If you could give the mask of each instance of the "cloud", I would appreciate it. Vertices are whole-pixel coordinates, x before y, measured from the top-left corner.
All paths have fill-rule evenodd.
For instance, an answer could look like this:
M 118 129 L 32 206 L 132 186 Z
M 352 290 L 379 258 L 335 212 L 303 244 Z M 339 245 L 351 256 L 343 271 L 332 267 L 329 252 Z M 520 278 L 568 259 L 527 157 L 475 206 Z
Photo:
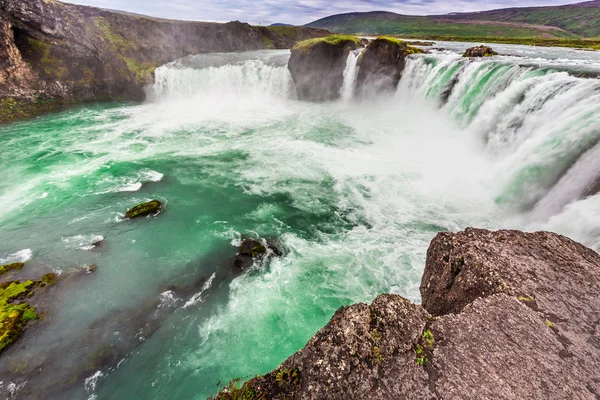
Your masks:
M 224 22 L 234 20 L 266 25 L 277 22 L 302 25 L 330 15 L 355 11 L 360 12 L 380 10 L 412 15 L 426 15 L 485 10 L 510 7 L 557 5 L 577 1 L 561 0 L 491 0 L 482 2 L 477 0 L 459 0 L 452 2 L 441 0 L 353 0 L 338 2 L 319 0 L 267 0 L 263 1 L 249 0 L 171 0 L 167 2 L 156 0 L 68 0 L 74 3 L 121 10 L 165 18 Z

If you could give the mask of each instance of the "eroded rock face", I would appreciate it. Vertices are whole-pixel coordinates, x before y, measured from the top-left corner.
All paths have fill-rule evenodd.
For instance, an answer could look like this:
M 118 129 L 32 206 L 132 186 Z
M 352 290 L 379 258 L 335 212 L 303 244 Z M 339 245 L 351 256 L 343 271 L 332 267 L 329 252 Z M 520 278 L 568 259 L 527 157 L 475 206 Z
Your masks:
M 421 288 L 424 307 L 414 305 L 398 296 L 384 295 L 377 298 L 371 306 L 360 304 L 340 309 L 327 326 L 314 336 L 305 347 L 270 374 L 252 380 L 241 389 L 259 388 L 263 399 L 281 398 L 272 394 L 272 378 L 293 370 L 299 378 L 292 389 L 286 391 L 285 396 L 294 399 L 481 399 L 488 398 L 511 399 L 600 399 L 600 255 L 566 237 L 546 232 L 531 233 L 469 229 L 463 233 L 440 233 L 431 244 Z
M 272 28 L 251 26 L 237 21 L 224 24 L 197 22 L 183 22 L 131 15 L 90 7 L 68 4 L 53 0 L 0 0 L 0 107 L 0 122 L 25 117 L 40 111 L 53 109 L 62 105 L 91 101 L 118 100 L 142 100 L 145 96 L 144 87 L 153 81 L 153 72 L 156 67 L 185 56 L 209 52 L 225 52 L 292 47 L 297 41 L 325 35 L 327 31 L 298 27 Z
M 390 38 L 379 38 L 370 42 L 358 61 L 357 92 L 360 95 L 370 95 L 385 92 L 391 92 L 395 91 L 401 78 L 406 62 L 406 57 L 410 54 L 416 53 L 421 51 L 415 48 L 408 46 L 405 42 Z
M 297 91 L 298 99 L 303 100 L 317 102 L 331 101 L 339 98 L 344 79 L 343 75 L 346 65 L 349 53 L 360 45 L 360 40 L 343 40 L 335 41 L 321 40 L 314 43 L 300 45 L 293 48 L 288 67 L 291 73 Z
M 473 47 L 466 50 L 466 51 L 463 56 L 464 57 L 473 58 L 488 57 L 498 55 L 498 53 L 494 51 L 491 47 L 482 45 L 482 46 Z

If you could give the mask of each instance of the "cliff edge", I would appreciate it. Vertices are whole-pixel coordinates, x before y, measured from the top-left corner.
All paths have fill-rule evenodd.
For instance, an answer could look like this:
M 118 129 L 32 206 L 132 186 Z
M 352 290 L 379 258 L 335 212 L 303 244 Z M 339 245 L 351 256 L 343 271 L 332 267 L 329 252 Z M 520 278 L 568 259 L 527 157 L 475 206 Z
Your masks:
M 218 394 L 217 399 L 482 399 L 600 399 L 600 255 L 566 237 L 546 232 L 531 233 L 469 229 L 459 233 L 441 233 L 431 243 L 421 287 L 423 306 L 415 305 L 399 296 L 382 294 L 371 305 L 359 304 L 338 310 L 326 327 L 317 333 L 305 347 L 268 375 L 253 378 L 239 389 L 234 383 Z
M 224 52 L 291 48 L 298 41 L 325 35 L 326 31 L 300 27 L 255 27 L 241 22 L 231 22 L 225 24 L 163 20 L 59 2 L 55 0 L 0 0 L 0 123 L 53 109 L 62 105 L 93 101 L 142 100 L 145 96 L 144 87 L 153 81 L 153 72 L 156 67 L 185 56 L 209 52 Z

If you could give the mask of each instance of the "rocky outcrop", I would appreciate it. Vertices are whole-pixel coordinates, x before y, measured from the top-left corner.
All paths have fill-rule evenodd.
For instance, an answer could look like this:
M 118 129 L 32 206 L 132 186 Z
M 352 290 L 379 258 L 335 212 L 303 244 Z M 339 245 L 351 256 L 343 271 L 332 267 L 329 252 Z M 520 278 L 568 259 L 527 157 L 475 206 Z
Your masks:
M 283 254 L 278 244 L 273 240 L 257 240 L 249 238 L 243 238 L 236 257 L 233 259 L 232 264 L 235 269 L 239 271 L 245 271 L 257 262 L 261 262 L 272 256 L 280 256 Z
M 463 55 L 463 57 L 472 58 L 490 57 L 493 56 L 498 55 L 498 53 L 494 51 L 491 47 L 482 45 L 480 46 L 474 47 L 467 49 Z
M 361 40 L 353 36 L 341 35 L 335 35 L 317 39 L 301 42 L 293 48 L 288 67 L 291 73 L 299 100 L 318 102 L 331 101 L 339 98 L 344 79 L 343 75 L 346 65 L 349 53 L 363 45 Z
M 125 218 L 132 219 L 149 216 L 149 215 L 156 216 L 162 212 L 164 208 L 164 204 L 157 200 L 153 200 L 148 202 L 140 204 L 132 208 L 125 213 Z
M 381 37 L 371 41 L 362 54 L 358 62 L 357 91 L 359 95 L 374 94 L 385 92 L 395 91 L 405 68 L 406 58 L 409 54 L 422 53 L 420 49 L 409 46 L 404 42 L 397 39 L 385 37 Z
M 421 288 L 423 306 L 414 305 L 399 296 L 381 295 L 370 305 L 360 304 L 340 309 L 325 328 L 318 332 L 304 348 L 271 373 L 251 380 L 240 389 L 234 385 L 217 396 L 221 399 L 231 399 L 231 392 L 243 393 L 251 389 L 262 399 L 288 398 L 293 399 L 479 399 L 490 398 L 513 399 L 599 399 L 600 392 L 600 255 L 565 237 L 547 232 L 531 233 L 469 229 L 463 233 L 440 233 L 431 244 Z
M 145 96 L 144 87 L 153 80 L 153 72 L 156 67 L 184 56 L 208 52 L 225 52 L 277 48 L 291 48 L 297 41 L 322 36 L 326 31 L 297 27 L 254 27 L 244 23 L 232 22 L 225 24 L 164 20 L 63 3 L 53 0 L 0 0 L 0 123 L 69 104 L 90 101 L 117 100 L 141 100 Z

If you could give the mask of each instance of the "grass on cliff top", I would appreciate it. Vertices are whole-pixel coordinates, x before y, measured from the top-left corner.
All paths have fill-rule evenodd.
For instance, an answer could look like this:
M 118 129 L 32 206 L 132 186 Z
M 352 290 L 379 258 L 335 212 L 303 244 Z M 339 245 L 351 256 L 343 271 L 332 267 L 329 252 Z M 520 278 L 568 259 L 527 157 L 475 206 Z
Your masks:
M 556 39 L 534 38 L 521 38 L 499 37 L 485 37 L 475 36 L 469 37 L 447 36 L 428 36 L 402 36 L 407 39 L 460 42 L 489 43 L 523 45 L 541 47 L 557 47 L 574 48 L 594 50 L 600 50 L 600 39 Z
M 407 49 L 407 53 L 410 54 L 420 54 L 424 53 L 424 51 L 416 47 L 415 47 L 408 45 L 408 43 L 403 40 L 394 37 L 386 36 L 381 36 L 376 39 L 376 40 L 380 41 L 384 41 L 397 45 L 405 45 Z
M 293 49 L 307 49 L 317 44 L 322 43 L 326 43 L 332 45 L 339 45 L 348 42 L 352 42 L 357 45 L 361 43 L 361 39 L 355 36 L 351 35 L 332 35 L 324 37 L 311 39 L 299 42 Z

